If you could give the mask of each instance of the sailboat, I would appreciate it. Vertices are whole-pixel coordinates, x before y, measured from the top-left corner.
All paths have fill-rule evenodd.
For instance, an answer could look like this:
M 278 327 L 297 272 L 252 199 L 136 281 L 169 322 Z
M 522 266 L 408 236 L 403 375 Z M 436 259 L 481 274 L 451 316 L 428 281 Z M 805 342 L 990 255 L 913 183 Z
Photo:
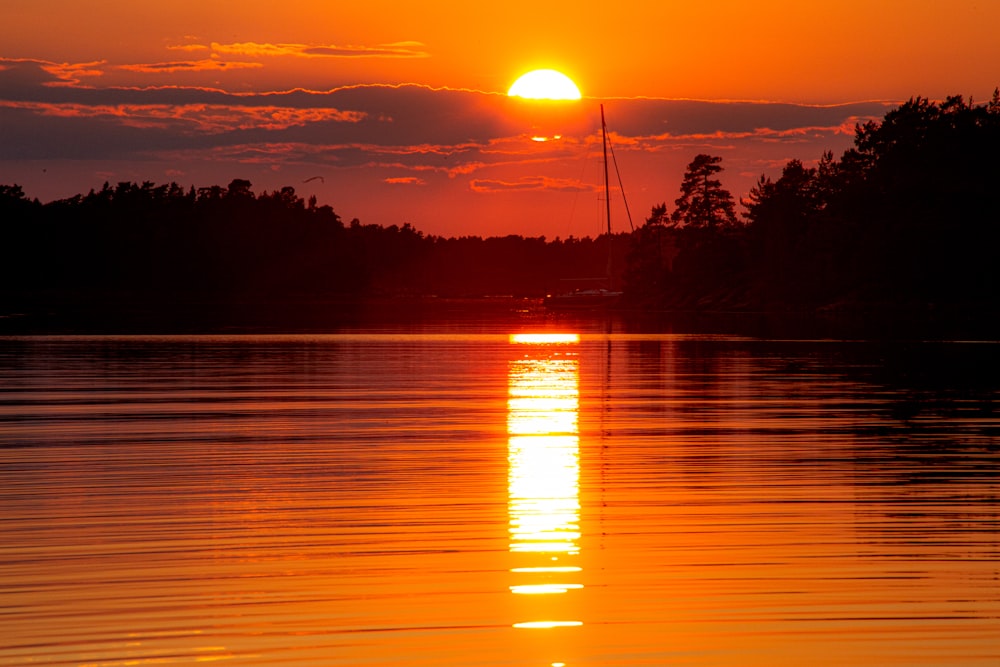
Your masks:
M 605 278 L 586 278 L 573 280 L 591 285 L 569 291 L 546 295 L 544 305 L 549 308 L 558 309 L 599 309 L 611 307 L 621 300 L 623 293 L 614 289 L 613 276 L 611 217 L 611 205 L 609 191 L 608 160 L 608 137 L 603 104 L 600 105 L 601 119 L 603 160 L 604 193 L 608 242 L 608 258 Z

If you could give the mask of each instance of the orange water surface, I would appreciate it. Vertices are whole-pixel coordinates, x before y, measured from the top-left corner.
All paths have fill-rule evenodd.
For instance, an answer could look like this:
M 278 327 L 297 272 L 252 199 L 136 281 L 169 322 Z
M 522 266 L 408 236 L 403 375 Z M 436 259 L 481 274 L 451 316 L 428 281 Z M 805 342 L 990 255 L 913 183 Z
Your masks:
M 1000 380 L 997 345 L 989 342 L 918 342 L 902 346 L 862 341 L 798 340 L 671 334 L 592 333 L 550 329 L 483 333 L 375 333 L 287 336 L 9 338 L 0 342 L 0 665 L 152 665 L 220 661 L 243 665 L 711 665 L 994 666 L 1000 663 Z

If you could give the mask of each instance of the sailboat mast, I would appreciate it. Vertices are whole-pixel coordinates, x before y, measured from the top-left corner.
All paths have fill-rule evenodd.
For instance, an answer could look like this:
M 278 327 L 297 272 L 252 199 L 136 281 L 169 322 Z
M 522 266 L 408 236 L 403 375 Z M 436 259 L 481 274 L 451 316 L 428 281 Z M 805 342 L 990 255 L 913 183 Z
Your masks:
M 602 134 L 603 161 L 604 175 L 604 191 L 606 206 L 606 212 L 607 232 L 610 238 L 611 230 L 611 223 L 610 219 L 611 213 L 611 209 L 609 189 L 609 181 L 607 151 L 607 133 L 603 103 L 600 107 L 601 114 Z
M 601 115 L 603 160 L 604 174 L 604 193 L 606 205 L 606 214 L 608 253 L 608 257 L 606 271 L 606 276 L 608 289 L 613 289 L 612 256 L 611 245 L 612 241 L 611 228 L 611 208 L 609 184 L 608 164 L 607 153 L 607 131 L 604 113 L 604 107 L 602 103 L 600 106 Z

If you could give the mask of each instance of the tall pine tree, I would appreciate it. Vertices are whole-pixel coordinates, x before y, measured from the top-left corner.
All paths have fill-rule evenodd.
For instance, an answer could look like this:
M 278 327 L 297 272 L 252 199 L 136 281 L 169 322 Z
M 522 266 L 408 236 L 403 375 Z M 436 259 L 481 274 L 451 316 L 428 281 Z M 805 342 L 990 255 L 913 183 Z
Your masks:
M 715 176 L 724 169 L 720 165 L 722 158 L 699 153 L 688 166 L 681 185 L 681 196 L 675 200 L 675 210 L 670 218 L 676 227 L 681 227 L 711 230 L 734 226 L 737 224 L 732 195 L 722 187 L 721 182 Z

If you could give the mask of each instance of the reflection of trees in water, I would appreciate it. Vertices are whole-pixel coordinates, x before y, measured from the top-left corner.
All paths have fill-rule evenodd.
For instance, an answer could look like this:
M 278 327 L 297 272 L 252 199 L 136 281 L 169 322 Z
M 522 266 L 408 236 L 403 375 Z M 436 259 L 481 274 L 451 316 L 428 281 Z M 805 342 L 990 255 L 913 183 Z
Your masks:
M 645 489 L 673 489 L 698 511 L 719 512 L 754 513 L 765 523 L 788 515 L 804 522 L 831 521 L 830 532 L 850 530 L 866 553 L 900 561 L 921 559 L 912 571 L 925 572 L 924 557 L 942 569 L 950 559 L 996 559 L 1000 553 L 995 534 L 1000 495 L 997 474 L 1000 428 L 996 404 L 1000 391 L 1000 345 L 990 343 L 731 340 L 664 339 L 624 342 L 630 388 L 616 391 L 636 398 L 629 419 L 611 423 L 608 488 L 640 480 Z
M 996 558 L 1000 553 L 994 533 L 984 541 L 984 527 L 995 526 L 1000 493 L 997 483 L 997 457 L 1000 452 L 1000 422 L 996 410 L 1000 377 L 1000 347 L 993 344 L 955 343 L 913 343 L 864 346 L 859 356 L 862 361 L 848 369 L 846 376 L 885 400 L 880 410 L 885 425 L 866 434 L 856 450 L 855 489 L 859 511 L 857 531 L 866 544 L 895 549 L 902 553 L 921 553 L 936 558 L 974 560 L 978 557 Z
M 970 403 L 977 405 L 977 409 L 991 415 L 1000 389 L 1000 346 L 995 344 L 955 343 L 928 344 L 895 346 L 886 351 L 883 364 L 874 380 L 892 387 L 899 387 L 908 392 L 915 402 L 932 405 L 936 409 L 950 411 Z
M 653 429 L 667 439 L 699 438 L 697 456 L 702 462 L 714 453 L 720 442 L 739 442 L 741 429 L 757 437 L 770 434 L 776 439 L 808 432 L 811 420 L 822 419 L 828 434 L 833 428 L 846 439 L 875 440 L 898 456 L 947 455 L 965 456 L 973 451 L 996 452 L 1000 426 L 995 403 L 1000 395 L 1000 345 L 981 343 L 920 342 L 910 343 L 733 340 L 645 340 L 626 343 L 629 373 L 640 380 L 634 394 L 647 411 L 663 417 Z M 746 424 L 720 428 L 720 423 L 742 419 Z M 770 424 L 763 424 L 759 410 L 769 410 Z M 932 466 L 922 466 L 928 478 L 936 478 Z M 815 457 L 823 457 L 823 445 L 816 446 Z

